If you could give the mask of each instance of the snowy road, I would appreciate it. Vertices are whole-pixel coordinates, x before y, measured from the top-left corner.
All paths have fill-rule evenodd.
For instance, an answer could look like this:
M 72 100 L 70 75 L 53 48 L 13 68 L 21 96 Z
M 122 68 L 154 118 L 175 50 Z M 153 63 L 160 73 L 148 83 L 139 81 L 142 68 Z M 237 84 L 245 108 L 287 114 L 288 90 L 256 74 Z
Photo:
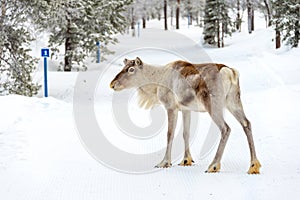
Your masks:
M 226 118 L 232 130 L 222 161 L 221 173 L 209 174 L 204 173 L 213 157 L 215 151 L 202 160 L 199 156 L 203 139 L 200 135 L 192 145 L 192 153 L 195 158 L 195 165 L 191 167 L 180 167 L 173 163 L 174 167 L 140 175 L 121 173 L 106 167 L 97 162 L 85 149 L 80 141 L 74 122 L 72 99 L 73 91 L 77 73 L 72 73 L 66 76 L 54 72 L 50 73 L 50 79 L 57 80 L 49 85 L 53 96 L 47 99 L 41 98 L 28 98 L 17 96 L 0 97 L 1 122 L 0 129 L 0 198 L 7 200 L 20 199 L 25 200 L 80 199 L 152 199 L 231 199 L 288 199 L 297 198 L 300 194 L 298 187 L 300 183 L 300 163 L 298 152 L 300 108 L 298 104 L 300 99 L 300 70 L 298 62 L 299 49 L 288 52 L 273 52 L 268 50 L 269 43 L 265 44 L 263 40 L 271 34 L 268 29 L 253 34 L 259 40 L 255 46 L 244 36 L 234 36 L 229 47 L 222 49 L 205 49 L 206 54 L 214 61 L 227 64 L 236 68 L 240 71 L 242 94 L 242 98 L 247 116 L 252 122 L 254 138 L 259 158 L 262 164 L 262 175 L 246 175 L 249 163 L 249 152 L 246 139 L 241 128 L 231 115 L 227 114 Z M 126 36 L 117 47 L 121 53 L 133 47 L 128 46 L 137 39 L 141 46 L 155 46 L 151 41 L 162 42 L 178 35 L 157 30 L 145 30 L 139 39 Z M 104 83 L 96 89 L 95 108 L 110 108 L 109 99 L 112 95 L 109 89 L 104 90 L 111 76 L 122 67 L 117 65 L 116 69 L 107 72 L 109 76 L 100 81 Z M 166 62 L 173 57 L 138 50 L 148 62 Z M 199 123 L 201 130 L 207 129 L 208 114 L 201 114 Z M 180 39 L 176 38 L 177 44 L 170 44 L 171 48 L 175 47 L 183 51 L 189 47 L 180 45 Z M 242 45 L 252 45 L 253 49 L 246 51 L 240 51 Z M 139 116 L 145 115 L 143 110 L 132 110 Z M 96 114 L 100 119 L 103 114 L 103 110 L 95 110 Z M 100 122 L 114 126 L 108 117 L 106 121 Z M 191 53 L 191 60 L 197 58 Z M 143 35 L 152 37 L 143 39 Z M 120 145 L 125 141 L 119 140 Z M 195 29 L 188 32 L 198 31 Z

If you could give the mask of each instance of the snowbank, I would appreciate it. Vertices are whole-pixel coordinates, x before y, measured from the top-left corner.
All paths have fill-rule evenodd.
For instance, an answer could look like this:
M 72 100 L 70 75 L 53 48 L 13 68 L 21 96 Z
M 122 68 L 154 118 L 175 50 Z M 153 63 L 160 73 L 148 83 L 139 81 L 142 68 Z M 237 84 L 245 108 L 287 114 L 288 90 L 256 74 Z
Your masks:
M 0 195 L 2 199 L 142 199 L 270 199 L 291 199 L 300 195 L 298 188 L 300 181 L 300 163 L 298 153 L 300 107 L 298 106 L 300 97 L 299 64 L 300 49 L 272 51 L 272 29 L 261 29 L 250 35 L 236 32 L 223 49 L 204 49 L 211 60 L 237 68 L 240 72 L 242 95 L 245 111 L 252 124 L 257 153 L 262 165 L 262 175 L 252 176 L 246 174 L 250 157 L 246 139 L 242 129 L 230 114 L 226 113 L 226 119 L 231 127 L 232 131 L 222 162 L 221 172 L 217 174 L 208 174 L 204 173 L 216 150 L 204 158 L 199 155 L 208 128 L 209 118 L 207 114 L 200 114 L 200 130 L 192 145 L 192 154 L 196 162 L 193 167 L 180 167 L 175 165 L 180 161 L 174 161 L 172 168 L 139 175 L 121 173 L 106 167 L 95 160 L 81 144 L 74 121 L 73 95 L 75 90 L 85 84 L 92 84 L 90 79 L 78 80 L 78 72 L 66 73 L 50 71 L 49 76 L 50 98 L 42 98 L 42 91 L 37 97 L 5 96 L 0 97 Z M 112 143 L 129 152 L 153 151 L 167 141 L 164 134 L 153 137 L 151 141 L 136 141 L 119 131 L 111 115 L 113 92 L 108 88 L 109 80 L 121 69 L 123 57 L 133 57 L 137 54 L 149 62 L 158 64 L 182 57 L 166 52 L 141 49 L 133 52 L 126 53 L 119 57 L 110 65 L 94 66 L 101 68 L 88 73 L 94 78 L 92 94 L 87 90 L 81 90 L 82 98 L 90 98 L 95 107 L 94 112 L 100 126 L 108 127 L 106 134 Z M 129 48 L 128 45 L 138 43 L 142 46 L 151 46 L 151 41 L 162 42 L 174 37 L 173 32 L 167 32 L 151 29 L 142 30 L 140 38 L 133 38 L 127 35 L 119 37 L 120 43 L 115 47 L 119 56 Z M 141 127 L 148 125 L 152 121 L 150 113 L 139 109 L 134 105 L 135 99 L 133 93 L 128 114 Z M 180 33 L 192 36 L 192 41 L 196 42 L 196 36 L 200 32 L 198 27 L 192 27 Z M 187 50 L 195 47 L 185 47 L 178 38 L 175 44 Z M 37 73 L 35 79 L 42 81 L 42 75 Z M 159 161 L 163 155 L 157 155 Z

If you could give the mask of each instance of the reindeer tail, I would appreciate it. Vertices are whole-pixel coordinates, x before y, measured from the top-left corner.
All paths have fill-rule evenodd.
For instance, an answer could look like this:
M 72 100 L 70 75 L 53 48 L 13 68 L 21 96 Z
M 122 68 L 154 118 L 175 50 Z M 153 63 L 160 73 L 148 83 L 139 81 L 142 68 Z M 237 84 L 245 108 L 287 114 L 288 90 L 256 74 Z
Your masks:
M 225 79 L 230 80 L 231 83 L 235 85 L 238 85 L 239 81 L 239 73 L 236 69 L 228 67 L 223 67 L 220 71 L 220 72 L 222 75 L 223 80 Z

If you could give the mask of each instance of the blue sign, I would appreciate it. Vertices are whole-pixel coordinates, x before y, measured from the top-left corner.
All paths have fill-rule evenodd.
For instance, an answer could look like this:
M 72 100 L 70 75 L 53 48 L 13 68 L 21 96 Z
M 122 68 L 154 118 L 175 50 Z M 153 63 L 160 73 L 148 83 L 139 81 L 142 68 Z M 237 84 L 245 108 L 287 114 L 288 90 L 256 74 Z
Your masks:
M 47 97 L 48 97 L 48 87 L 47 72 L 47 57 L 51 56 L 50 55 L 50 52 L 48 48 L 45 48 L 41 49 L 41 56 L 44 57 L 44 96 Z
M 48 48 L 45 48 L 41 49 L 41 56 L 44 57 L 49 57 L 50 56 L 50 52 Z

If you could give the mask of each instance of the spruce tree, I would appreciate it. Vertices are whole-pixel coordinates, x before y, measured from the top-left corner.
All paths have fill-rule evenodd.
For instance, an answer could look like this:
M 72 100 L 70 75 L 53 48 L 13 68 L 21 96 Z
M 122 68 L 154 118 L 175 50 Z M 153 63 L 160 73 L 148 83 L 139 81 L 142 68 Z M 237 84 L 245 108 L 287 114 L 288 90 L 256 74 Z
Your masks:
M 272 2 L 272 6 L 274 11 L 273 20 L 273 24 L 275 27 L 276 32 L 280 32 L 280 35 L 282 35 L 282 40 L 287 42 L 287 44 L 292 46 L 293 47 L 298 47 L 300 38 L 300 2 L 299 0 L 293 1 L 275 0 Z
M 215 10 L 216 2 L 216 0 L 206 0 L 204 18 L 204 31 L 203 29 L 204 42 L 211 45 L 215 45 L 216 43 L 215 36 L 216 38 L 217 28 L 217 18 Z
M 29 54 L 30 50 L 29 45 L 33 39 L 28 28 L 28 23 L 27 16 L 29 12 L 30 8 L 25 5 L 22 1 L 15 1 L 1 0 L 0 27 L 0 74 L 1 72 L 0 81 L 0 95 L 15 94 L 29 96 L 36 95 L 40 87 L 39 85 L 33 82 L 32 78 L 32 74 L 35 69 L 38 61 Z
M 84 62 L 91 52 L 95 52 L 97 47 L 96 44 L 97 41 L 101 42 L 101 46 L 103 54 L 107 54 L 112 53 L 105 47 L 110 43 L 115 43 L 118 41 L 114 38 L 114 34 L 124 31 L 127 25 L 126 18 L 121 14 L 125 10 L 125 6 L 130 4 L 133 0 L 114 0 L 106 1 L 84 0 L 58 0 L 54 1 L 44 0 L 35 0 L 31 3 L 37 13 L 32 16 L 35 17 L 35 23 L 39 24 L 42 29 L 48 30 L 50 34 L 49 43 L 51 48 L 52 56 L 56 56 L 60 53 L 58 48 L 63 45 L 64 47 L 64 61 L 60 63 L 64 71 L 70 71 L 75 65 L 84 69 L 87 67 Z
M 231 33 L 230 27 L 231 25 L 231 21 L 229 16 L 228 15 L 228 7 L 225 2 L 224 0 L 207 0 L 205 5 L 204 24 L 204 28 L 203 32 L 204 38 L 204 42 L 210 45 L 216 45 L 219 47 L 224 47 L 224 36 L 226 35 L 230 35 Z

